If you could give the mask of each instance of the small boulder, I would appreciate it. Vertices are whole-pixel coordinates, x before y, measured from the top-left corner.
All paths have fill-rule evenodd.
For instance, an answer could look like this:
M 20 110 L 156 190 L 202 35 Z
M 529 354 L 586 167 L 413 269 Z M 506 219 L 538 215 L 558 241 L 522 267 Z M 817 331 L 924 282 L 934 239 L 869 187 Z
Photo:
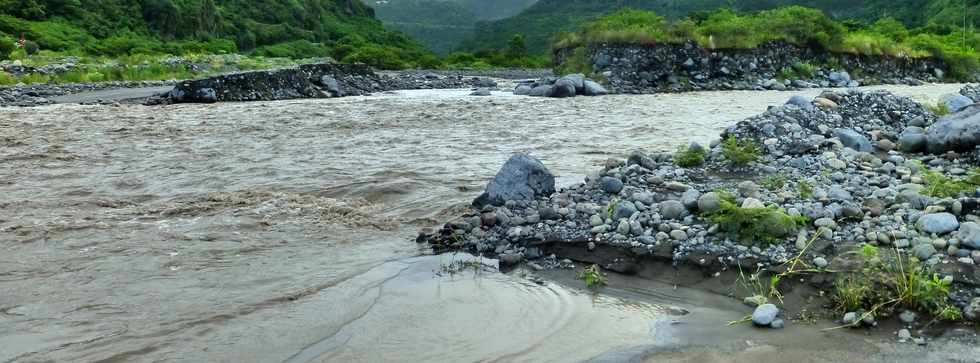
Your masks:
M 678 220 L 684 217 L 688 214 L 686 207 L 680 202 L 675 200 L 668 200 L 660 203 L 661 214 L 664 219 L 671 220 Z
M 764 304 L 757 307 L 754 311 L 752 315 L 752 321 L 755 325 L 760 326 L 770 326 L 779 314 L 779 310 L 777 306 L 773 304 Z
M 927 148 L 930 153 L 941 154 L 949 151 L 966 152 L 974 150 L 980 143 L 980 105 L 973 105 L 967 107 L 959 113 L 948 115 L 940 119 L 933 125 L 929 128 L 927 136 Z
M 963 246 L 976 250 L 980 250 L 980 224 L 973 222 L 965 222 L 960 225 L 957 237 Z
M 958 112 L 971 105 L 974 104 L 974 101 L 967 97 L 959 94 L 949 94 L 942 97 L 941 101 L 947 108 L 949 112 L 954 113 Z
M 720 201 L 720 197 L 717 193 L 713 192 L 709 192 L 701 196 L 698 200 L 698 209 L 703 213 L 713 213 L 721 209 Z
M 511 157 L 487 186 L 486 192 L 473 201 L 473 205 L 480 208 L 486 205 L 502 205 L 509 200 L 520 201 L 529 201 L 541 196 L 549 196 L 555 192 L 555 177 L 538 159 L 526 154 L 518 154 Z
M 562 78 L 555 82 L 552 92 L 550 97 L 558 98 L 562 98 L 575 97 L 577 94 L 576 87 L 573 81 L 566 78 Z
M 860 152 L 871 152 L 873 149 L 871 144 L 867 137 L 851 129 L 839 128 L 834 130 L 834 137 L 838 138 L 844 146 Z
M 553 86 L 549 85 L 539 85 L 539 86 L 532 88 L 528 94 L 528 96 L 537 97 L 550 97 L 554 94 Z
M 600 185 L 603 191 L 612 194 L 619 194 L 624 187 L 623 183 L 620 179 L 611 177 L 604 177 L 600 179 Z
M 603 86 L 596 82 L 589 80 L 584 80 L 584 89 L 582 94 L 586 96 L 596 96 L 605 95 L 609 93 Z
M 812 110 L 816 108 L 811 101 L 805 97 L 799 95 L 795 95 L 790 98 L 786 103 L 788 105 L 792 105 L 800 108 L 806 110 Z
M 515 89 L 513 93 L 516 95 L 530 95 L 531 92 L 533 88 L 530 85 L 526 84 L 519 84 Z
M 329 93 L 331 97 L 343 97 L 346 95 L 343 89 L 335 78 L 326 75 L 321 77 L 320 82 L 323 86 L 325 90 Z
M 928 214 L 920 217 L 916 224 L 917 228 L 921 231 L 927 233 L 941 235 L 955 231 L 961 226 L 954 215 L 949 213 L 935 213 L 933 214 Z

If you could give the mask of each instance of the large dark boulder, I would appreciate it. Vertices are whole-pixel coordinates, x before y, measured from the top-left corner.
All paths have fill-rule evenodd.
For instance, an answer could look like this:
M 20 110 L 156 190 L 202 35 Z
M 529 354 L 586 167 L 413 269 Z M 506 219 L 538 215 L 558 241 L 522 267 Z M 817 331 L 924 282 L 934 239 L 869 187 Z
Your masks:
M 555 177 L 538 159 L 526 154 L 516 154 L 509 159 L 487 186 L 486 192 L 473 201 L 473 205 L 478 208 L 488 205 L 502 205 L 510 200 L 517 201 L 531 201 L 540 196 L 548 196 L 555 193 Z
M 934 125 L 929 128 L 927 136 L 928 142 L 928 151 L 935 154 L 944 153 L 948 151 L 952 151 L 965 152 L 974 150 L 980 142 L 980 105 L 972 105 L 967 107 L 960 112 L 946 116 L 937 121 Z
M 566 78 L 562 78 L 555 82 L 551 96 L 557 98 L 562 98 L 575 97 L 577 94 L 576 87 L 574 81 Z

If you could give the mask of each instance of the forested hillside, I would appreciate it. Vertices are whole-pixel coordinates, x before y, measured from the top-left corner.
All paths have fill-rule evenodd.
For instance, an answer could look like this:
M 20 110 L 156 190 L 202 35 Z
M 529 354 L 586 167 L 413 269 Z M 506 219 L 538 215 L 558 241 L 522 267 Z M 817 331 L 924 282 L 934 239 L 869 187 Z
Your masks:
M 35 43 L 41 51 L 53 51 L 70 54 L 109 55 L 200 52 L 204 53 L 253 52 L 261 55 L 295 57 L 332 56 L 338 59 L 363 60 L 386 59 L 393 61 L 419 59 L 427 53 L 420 45 L 401 33 L 386 30 L 374 16 L 374 10 L 357 0 L 38 0 L 0 0 L 0 35 L 4 44 L 11 44 L 14 38 L 23 36 L 31 44 Z
M 538 0 L 498 0 L 494 1 L 482 0 L 386 0 L 370 3 L 376 9 L 378 18 L 390 28 L 402 31 L 423 43 L 427 48 L 438 53 L 445 54 L 457 49 L 461 43 L 474 38 L 476 22 L 500 19 L 516 15 Z
M 541 0 L 517 16 L 501 20 L 482 23 L 478 26 L 481 30 L 467 46 L 471 48 L 499 46 L 506 43 L 513 35 L 520 34 L 525 37 L 532 52 L 546 52 L 555 33 L 575 31 L 585 22 L 626 7 L 653 11 L 670 19 L 681 18 L 693 12 L 706 11 L 727 7 L 745 11 L 765 10 L 788 5 L 801 5 L 819 9 L 840 20 L 853 20 L 867 24 L 886 17 L 895 18 L 912 27 L 934 24 L 940 28 L 962 26 L 965 15 L 968 25 L 977 25 L 980 21 L 980 0 L 867 0 L 863 1 L 843 0 Z

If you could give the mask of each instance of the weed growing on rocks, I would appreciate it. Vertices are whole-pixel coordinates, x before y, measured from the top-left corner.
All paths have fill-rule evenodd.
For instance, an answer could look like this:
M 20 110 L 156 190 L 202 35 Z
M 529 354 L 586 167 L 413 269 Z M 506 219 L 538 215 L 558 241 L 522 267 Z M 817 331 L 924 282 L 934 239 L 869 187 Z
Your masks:
M 587 267 L 576 276 L 585 282 L 587 287 L 591 288 L 595 288 L 606 285 L 607 283 L 606 277 L 602 273 L 598 265 L 594 264 L 588 267 Z
M 806 180 L 802 180 L 797 183 L 797 193 L 801 199 L 810 199 L 814 196 L 813 184 Z
M 940 198 L 955 197 L 960 195 L 974 192 L 980 184 L 980 171 L 976 170 L 971 171 L 969 176 L 964 179 L 950 177 L 938 172 L 930 170 L 923 165 L 919 165 L 920 173 L 926 187 L 922 190 L 924 195 Z
M 941 277 L 912 257 L 908 257 L 897 251 L 891 256 L 883 256 L 876 247 L 866 244 L 861 247 L 859 255 L 863 265 L 860 270 L 843 275 L 837 279 L 832 296 L 836 308 L 841 312 L 856 311 L 865 311 L 863 318 L 884 313 L 889 314 L 900 308 L 912 309 L 927 313 L 938 319 L 954 321 L 962 319 L 962 312 L 949 302 L 949 290 L 953 279 Z
M 750 141 L 740 141 L 733 135 L 729 135 L 722 144 L 722 153 L 728 162 L 734 166 L 744 166 L 749 164 L 758 160 L 760 156 L 760 152 L 754 142 Z
M 942 116 L 949 115 L 950 111 L 947 105 L 943 102 L 938 102 L 934 105 L 930 104 L 924 104 L 924 107 L 929 111 L 938 116 Z
M 717 224 L 722 231 L 736 235 L 744 243 L 752 245 L 769 245 L 777 242 L 781 239 L 796 233 L 799 227 L 807 224 L 806 218 L 801 216 L 795 217 L 789 215 L 781 209 L 774 206 L 759 208 L 744 208 L 737 205 L 734 196 L 724 191 L 719 191 L 720 199 L 720 209 L 716 212 L 709 214 L 708 218 L 712 223 Z
M 686 168 L 695 167 L 703 165 L 707 154 L 704 149 L 691 148 L 687 146 L 681 146 L 674 155 L 674 160 L 677 165 Z
M 770 175 L 763 179 L 760 183 L 761 186 L 771 191 L 777 191 L 783 189 L 787 183 L 788 179 L 784 174 L 778 173 L 779 174 Z

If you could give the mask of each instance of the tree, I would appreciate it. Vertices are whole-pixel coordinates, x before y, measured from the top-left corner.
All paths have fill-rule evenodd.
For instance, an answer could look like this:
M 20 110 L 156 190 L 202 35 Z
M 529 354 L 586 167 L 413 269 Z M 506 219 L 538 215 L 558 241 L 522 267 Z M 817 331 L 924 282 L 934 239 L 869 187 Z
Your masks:
M 513 59 L 522 58 L 526 57 L 528 55 L 528 51 L 525 39 L 522 35 L 515 35 L 508 43 L 507 51 L 506 52 L 508 56 Z

